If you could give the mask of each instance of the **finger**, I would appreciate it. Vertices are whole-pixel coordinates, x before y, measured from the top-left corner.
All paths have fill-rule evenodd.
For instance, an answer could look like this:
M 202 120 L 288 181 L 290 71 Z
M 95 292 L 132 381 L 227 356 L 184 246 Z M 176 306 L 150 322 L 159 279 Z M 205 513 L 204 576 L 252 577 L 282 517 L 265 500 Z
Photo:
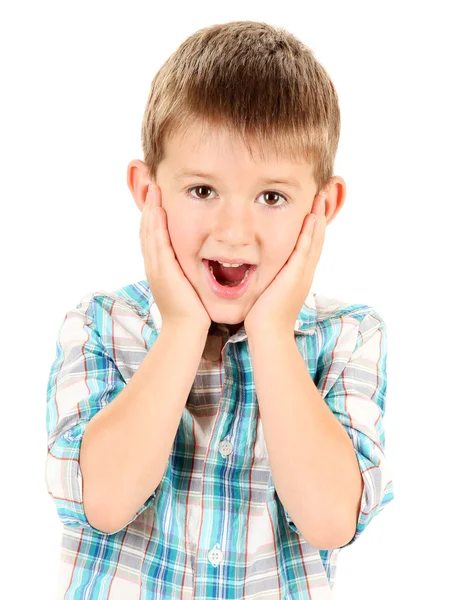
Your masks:
M 313 203 L 312 210 L 311 212 L 320 218 L 325 216 L 325 208 L 326 192 L 322 191 L 315 198 Z
M 316 219 L 314 213 L 309 213 L 304 219 L 300 233 L 298 237 L 296 245 L 292 254 L 296 257 L 293 259 L 300 268 L 304 267 L 306 258 L 310 252 L 312 241 L 313 230 L 315 226 Z
M 148 187 L 146 202 L 147 208 L 146 223 L 151 226 L 151 231 L 148 227 L 146 231 L 147 240 L 147 244 L 152 238 L 155 245 L 155 251 L 158 257 L 161 257 L 160 263 L 166 260 L 175 259 L 175 256 L 170 237 L 167 222 L 166 210 L 162 207 L 160 187 L 150 183 Z
M 143 246 L 143 252 L 150 246 L 153 244 L 157 245 L 160 240 L 161 244 L 161 228 L 162 226 L 161 215 L 156 214 L 158 210 L 158 192 L 155 191 L 154 187 L 151 183 L 148 187 L 145 201 L 141 216 L 140 231 L 140 236 Z
M 305 231 L 310 237 L 312 236 L 317 224 L 318 219 L 316 214 L 312 212 L 312 213 L 308 214 L 306 218 L 306 224 Z
M 151 224 L 154 230 L 161 228 L 163 225 L 162 215 L 160 214 L 162 211 L 157 209 L 161 208 L 161 203 L 159 191 L 159 187 L 154 185 L 151 182 L 148 186 L 146 198 L 145 202 L 144 207 L 147 213 L 146 218 L 146 225 Z
M 324 216 L 324 208 L 321 210 L 320 202 L 315 200 L 313 209 L 305 218 L 298 246 L 304 260 L 307 255 L 311 254 L 312 250 L 312 246 L 322 246 L 322 240 L 324 236 L 324 232 L 326 220 Z
M 149 210 L 151 214 L 151 218 L 149 220 L 153 228 L 151 235 L 153 236 L 156 249 L 158 254 L 162 253 L 171 256 L 172 252 L 172 247 L 167 224 L 167 217 L 166 212 L 161 205 L 160 191 L 158 186 L 152 186 L 149 198 Z
M 312 237 L 314 242 L 316 242 L 324 235 L 324 231 L 327 221 L 325 214 L 325 205 L 326 193 L 322 191 L 314 200 L 313 206 L 312 210 L 310 214 L 315 216 L 315 224 L 312 228 L 311 224 L 309 231 Z
M 152 220 L 154 231 L 167 229 L 166 224 L 166 215 L 161 202 L 160 188 L 152 183 L 149 183 L 146 201 L 149 209 L 152 213 Z M 164 242 L 166 237 L 160 233 L 157 233 L 157 237 Z
M 322 202 L 322 197 L 324 200 L 326 196 L 325 192 L 320 192 L 314 199 L 311 212 L 306 216 L 303 226 L 302 231 L 302 235 L 305 234 L 308 239 L 306 243 L 305 251 L 309 245 L 308 240 L 317 235 L 315 232 L 318 228 L 318 226 L 324 218 L 325 206 Z
M 311 248 L 315 255 L 315 260 L 319 260 L 324 242 L 325 238 L 325 234 L 327 222 L 324 212 L 324 208 L 322 205 L 320 208 L 320 215 L 316 214 L 315 226 L 311 238 Z
M 147 198 L 151 204 L 151 205 L 155 207 L 159 206 L 161 207 L 162 206 L 161 201 L 161 195 L 159 186 L 152 183 L 149 183 L 147 194 Z

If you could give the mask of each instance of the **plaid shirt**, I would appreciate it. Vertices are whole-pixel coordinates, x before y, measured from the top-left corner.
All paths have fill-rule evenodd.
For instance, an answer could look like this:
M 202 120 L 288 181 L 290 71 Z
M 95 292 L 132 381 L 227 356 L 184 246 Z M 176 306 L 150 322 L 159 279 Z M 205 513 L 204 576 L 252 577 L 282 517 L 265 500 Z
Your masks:
M 46 485 L 63 526 L 57 599 L 113 600 L 182 599 L 299 599 L 331 600 L 339 548 L 320 550 L 307 543 L 281 503 L 274 488 L 257 401 L 245 326 L 230 337 L 225 326 L 212 323 L 196 377 L 186 402 L 163 478 L 149 498 L 121 529 L 107 534 L 91 526 L 85 515 L 79 459 L 82 437 L 91 418 L 122 392 L 161 331 L 161 316 L 145 279 L 112 292 L 92 292 L 83 297 L 77 307 L 69 311 L 61 322 L 47 388 L 46 422 L 48 435 L 46 466 Z M 318 390 L 353 442 L 364 484 L 357 529 L 350 546 L 358 538 L 371 521 L 393 497 L 393 486 L 385 455 L 384 416 L 386 392 L 386 327 L 378 312 L 363 304 L 348 304 L 309 293 L 295 324 L 295 341 Z M 187 348 L 179 359 L 186 358 Z

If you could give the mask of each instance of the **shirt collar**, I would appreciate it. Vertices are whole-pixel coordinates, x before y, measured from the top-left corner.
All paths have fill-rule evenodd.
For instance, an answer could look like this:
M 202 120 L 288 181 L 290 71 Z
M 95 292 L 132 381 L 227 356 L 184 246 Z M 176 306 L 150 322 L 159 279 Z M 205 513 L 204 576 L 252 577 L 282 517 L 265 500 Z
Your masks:
M 301 335 L 314 334 L 317 322 L 317 307 L 314 293 L 310 291 L 303 304 L 296 320 L 294 327 L 295 334 Z M 228 329 L 225 324 L 218 324 L 213 322 L 210 327 L 209 331 L 209 335 L 221 335 L 225 337 L 229 337 L 229 341 L 235 342 L 247 339 L 247 334 L 243 324 L 237 332 L 230 337 Z M 162 320 L 160 312 L 157 305 L 154 301 L 149 286 L 148 289 L 148 300 L 149 312 L 156 330 L 161 332 L 162 324 Z

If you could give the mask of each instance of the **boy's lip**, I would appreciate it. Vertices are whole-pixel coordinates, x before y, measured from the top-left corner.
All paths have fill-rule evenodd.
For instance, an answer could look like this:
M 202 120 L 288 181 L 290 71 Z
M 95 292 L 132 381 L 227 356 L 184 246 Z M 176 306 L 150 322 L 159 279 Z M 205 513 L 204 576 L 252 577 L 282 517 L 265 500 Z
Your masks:
M 203 261 L 209 262 L 210 261 L 218 261 L 230 264 L 247 264 L 251 266 L 255 266 L 257 264 L 246 260 L 245 259 L 235 258 L 232 259 L 220 256 L 218 257 L 203 258 Z

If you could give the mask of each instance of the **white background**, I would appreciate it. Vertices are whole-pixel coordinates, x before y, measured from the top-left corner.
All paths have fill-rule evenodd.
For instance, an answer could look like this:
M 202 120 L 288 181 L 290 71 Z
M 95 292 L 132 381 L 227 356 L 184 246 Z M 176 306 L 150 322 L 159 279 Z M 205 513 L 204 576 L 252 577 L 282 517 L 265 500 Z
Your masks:
M 126 167 L 131 158 L 143 159 L 140 143 L 141 122 L 150 84 L 156 71 L 184 39 L 203 26 L 235 20 L 258 20 L 285 27 L 310 47 L 332 78 L 339 95 L 343 128 L 334 172 L 347 182 L 347 197 L 342 211 L 327 230 L 323 252 L 312 287 L 314 292 L 375 307 L 388 323 L 388 395 L 385 421 L 387 453 L 393 472 L 395 497 L 355 544 L 340 553 L 334 596 L 336 600 L 460 598 L 456 576 L 459 527 L 457 486 L 458 472 L 458 296 L 459 142 L 459 37 L 453 2 L 238 2 L 222 3 L 86 2 L 16 2 L 3 9 L 0 28 L 1 72 L 1 128 L 2 384 L 2 571 L 0 596 L 14 598 L 54 598 L 62 527 L 43 480 L 47 445 L 45 421 L 46 388 L 60 321 L 85 293 L 97 289 L 113 290 L 145 277 L 139 239 L 140 214 L 126 184 Z

